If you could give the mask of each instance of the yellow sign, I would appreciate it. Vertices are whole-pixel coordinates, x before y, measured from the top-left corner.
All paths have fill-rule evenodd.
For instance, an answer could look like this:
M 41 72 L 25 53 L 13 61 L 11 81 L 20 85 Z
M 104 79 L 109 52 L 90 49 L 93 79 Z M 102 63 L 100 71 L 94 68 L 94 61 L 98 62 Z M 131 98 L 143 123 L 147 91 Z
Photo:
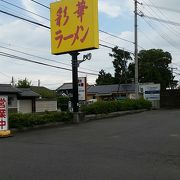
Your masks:
M 80 51 L 94 49 L 99 48 L 99 43 L 98 20 L 98 0 L 61 0 L 50 5 L 51 15 L 51 44 L 52 54 L 61 54 L 76 51 Z

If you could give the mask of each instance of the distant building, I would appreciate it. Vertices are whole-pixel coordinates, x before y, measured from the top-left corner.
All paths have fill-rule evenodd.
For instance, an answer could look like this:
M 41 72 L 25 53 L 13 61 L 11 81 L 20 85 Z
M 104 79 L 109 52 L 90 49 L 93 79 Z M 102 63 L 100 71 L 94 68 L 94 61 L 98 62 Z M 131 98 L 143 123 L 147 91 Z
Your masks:
M 30 88 L 18 88 L 14 87 L 10 84 L 0 84 L 0 96 L 7 96 L 8 98 L 8 111 L 11 112 L 31 113 L 36 112 L 53 111 L 57 111 L 57 101 L 56 99 L 48 98 L 44 99 L 40 98 L 41 96 L 42 95 L 34 91 Z
M 111 85 L 107 85 L 91 86 L 87 89 L 87 99 L 89 100 L 93 99 L 97 99 L 97 101 L 105 100 L 120 99 L 130 98 L 134 98 L 135 92 L 135 85 L 133 84 L 115 84 Z
M 60 95 L 65 95 L 71 97 L 73 96 L 73 88 L 72 83 L 64 83 L 63 85 L 56 89 L 57 94 Z
M 135 97 L 135 85 L 133 84 L 115 84 L 111 85 L 101 85 L 97 86 L 93 85 L 94 86 L 88 86 L 87 89 L 87 100 L 96 99 L 97 99 L 97 101 L 114 99 L 119 98 L 131 98 L 131 99 Z M 72 83 L 64 83 L 63 85 L 58 88 L 57 88 L 56 92 L 60 95 L 66 95 L 70 97 L 72 97 L 73 92 Z
M 9 112 L 19 112 L 28 113 L 35 112 L 35 101 L 40 95 L 32 91 L 31 89 L 27 88 L 16 88 L 12 86 L 9 84 L 0 84 L 0 96 L 7 96 L 8 98 L 8 108 Z

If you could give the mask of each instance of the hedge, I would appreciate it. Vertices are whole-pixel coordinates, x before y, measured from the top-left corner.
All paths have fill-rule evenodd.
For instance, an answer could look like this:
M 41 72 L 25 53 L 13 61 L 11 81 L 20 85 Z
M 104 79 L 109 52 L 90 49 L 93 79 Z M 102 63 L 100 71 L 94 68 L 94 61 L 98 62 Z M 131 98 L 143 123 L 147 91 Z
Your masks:
M 72 122 L 73 117 L 72 113 L 58 112 L 45 112 L 47 113 L 39 114 L 27 114 L 17 113 L 13 113 L 9 115 L 9 128 L 15 128 L 20 129 L 24 127 L 34 127 L 34 126 L 46 124 L 54 122 Z
M 118 101 L 119 100 L 113 101 L 105 101 L 97 102 L 92 104 L 86 105 L 81 106 L 81 111 L 85 113 L 86 114 L 105 114 L 113 112 L 129 110 L 146 109 L 150 109 L 152 106 L 151 102 L 143 99 L 134 100 L 132 99 L 126 99 L 128 100 L 124 100 Z

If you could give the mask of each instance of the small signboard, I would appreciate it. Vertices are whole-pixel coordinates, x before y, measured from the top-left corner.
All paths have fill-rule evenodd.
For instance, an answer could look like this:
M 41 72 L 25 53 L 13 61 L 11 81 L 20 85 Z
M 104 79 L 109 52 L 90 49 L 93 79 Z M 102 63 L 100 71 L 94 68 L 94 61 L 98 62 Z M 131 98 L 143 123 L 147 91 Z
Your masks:
M 153 84 L 149 85 L 145 85 L 143 88 L 144 92 L 144 98 L 151 101 L 160 100 L 160 84 Z
M 4 131 L 8 130 L 8 98 L 4 96 L 0 96 L 0 131 Z
M 78 80 L 78 87 L 79 101 L 85 101 L 86 99 L 86 95 L 87 83 L 86 85 L 87 81 L 86 83 L 87 80 L 86 79 L 88 78 L 84 77 L 79 77 Z
M 9 129 L 8 131 L 8 97 L 4 96 L 0 96 L 0 137 L 9 137 L 11 133 Z
M 50 7 L 51 21 L 51 48 L 52 54 L 60 54 L 67 53 L 75 51 L 81 51 L 86 50 L 95 49 L 99 48 L 99 43 L 98 20 L 98 0 L 63 0 L 52 3 L 51 3 Z

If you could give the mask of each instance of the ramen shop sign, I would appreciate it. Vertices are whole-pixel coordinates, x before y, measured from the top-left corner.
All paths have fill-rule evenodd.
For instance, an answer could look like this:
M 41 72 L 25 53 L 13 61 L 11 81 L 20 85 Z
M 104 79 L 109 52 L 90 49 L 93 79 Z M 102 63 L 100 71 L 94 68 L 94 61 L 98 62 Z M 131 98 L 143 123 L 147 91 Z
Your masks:
M 60 54 L 67 53 L 75 51 L 81 51 L 86 50 L 95 49 L 99 47 L 99 43 L 98 22 L 98 0 L 61 0 L 50 5 L 51 13 L 51 48 L 52 54 Z

